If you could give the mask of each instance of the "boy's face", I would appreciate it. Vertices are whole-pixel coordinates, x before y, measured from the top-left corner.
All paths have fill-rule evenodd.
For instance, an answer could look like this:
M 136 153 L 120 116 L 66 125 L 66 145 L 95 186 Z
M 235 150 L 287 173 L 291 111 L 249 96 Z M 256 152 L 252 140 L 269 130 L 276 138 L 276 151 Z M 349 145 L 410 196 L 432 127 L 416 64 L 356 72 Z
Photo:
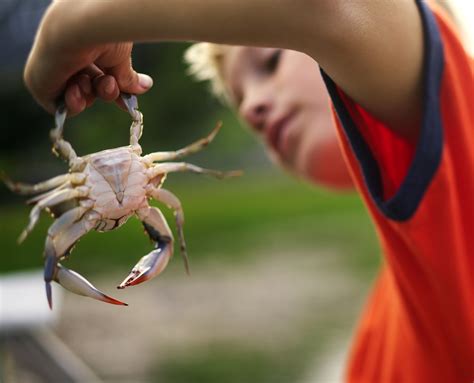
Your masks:
M 273 158 L 285 167 L 299 175 L 314 179 L 316 172 L 313 167 L 318 165 L 314 155 L 323 142 L 331 144 L 336 140 L 327 94 L 316 62 L 308 56 L 299 52 L 270 48 L 232 47 L 225 53 L 222 66 L 224 80 L 240 115 L 264 141 Z

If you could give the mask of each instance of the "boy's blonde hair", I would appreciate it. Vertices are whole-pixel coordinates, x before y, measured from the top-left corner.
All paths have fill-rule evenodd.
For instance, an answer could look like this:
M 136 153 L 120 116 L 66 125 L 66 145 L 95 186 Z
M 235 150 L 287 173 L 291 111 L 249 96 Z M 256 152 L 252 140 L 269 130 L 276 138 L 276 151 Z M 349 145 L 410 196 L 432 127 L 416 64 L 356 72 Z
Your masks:
M 224 103 L 230 103 L 231 99 L 231 96 L 223 77 L 223 60 L 225 55 L 230 47 L 229 45 L 218 44 L 204 42 L 200 43 L 195 43 L 187 49 L 184 56 L 185 62 L 189 65 L 188 74 L 192 75 L 196 80 L 203 81 L 209 81 L 211 92 Z

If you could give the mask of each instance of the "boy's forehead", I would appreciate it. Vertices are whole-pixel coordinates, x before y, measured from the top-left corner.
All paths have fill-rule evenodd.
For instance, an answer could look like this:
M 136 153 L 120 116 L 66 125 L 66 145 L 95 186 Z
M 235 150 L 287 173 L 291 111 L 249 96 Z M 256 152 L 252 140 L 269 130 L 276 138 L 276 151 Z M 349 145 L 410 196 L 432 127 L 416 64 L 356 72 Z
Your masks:
M 252 48 L 248 47 L 239 46 L 235 46 L 228 49 L 224 57 L 223 63 L 225 67 L 231 68 L 238 65 L 243 63 L 252 56 Z
M 253 64 L 260 56 L 266 48 L 261 48 L 241 46 L 234 46 L 229 48 L 225 55 L 224 55 L 222 64 L 224 76 L 228 79 L 233 77 Z
M 266 50 L 271 48 L 248 47 L 246 46 L 234 46 L 230 47 L 225 56 L 226 60 L 231 63 L 238 62 L 236 63 L 241 63 L 247 60 L 251 60 L 256 58 L 260 55 Z
M 248 51 L 248 47 L 235 46 L 229 48 L 223 57 L 222 62 L 222 72 L 224 76 L 224 79 L 228 81 L 236 76 L 239 70 L 245 62 L 246 51 Z

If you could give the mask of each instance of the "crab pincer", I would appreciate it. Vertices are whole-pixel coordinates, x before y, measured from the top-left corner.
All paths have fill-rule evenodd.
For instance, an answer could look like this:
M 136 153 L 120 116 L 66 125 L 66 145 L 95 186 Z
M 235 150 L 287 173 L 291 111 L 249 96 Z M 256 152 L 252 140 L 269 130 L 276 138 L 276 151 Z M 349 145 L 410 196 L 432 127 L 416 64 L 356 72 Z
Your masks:
M 88 280 L 78 273 L 67 268 L 56 262 L 58 260 L 53 256 L 51 256 L 46 258 L 44 274 L 46 293 L 49 306 L 52 310 L 52 296 L 51 281 L 55 281 L 70 292 L 108 303 L 118 305 L 128 306 L 128 304 L 111 297 L 105 294 L 92 285 Z
M 147 255 L 142 257 L 138 263 L 134 267 L 130 273 L 117 288 L 122 290 L 126 287 L 137 285 L 150 279 L 161 273 L 166 267 L 171 256 L 171 252 L 169 244 L 167 244 L 162 248 L 158 248 L 152 251 Z
M 172 233 L 166 221 L 161 212 L 155 207 L 148 207 L 137 212 L 138 216 L 142 219 L 145 230 L 154 244 L 155 249 L 141 258 L 128 275 L 117 288 L 122 290 L 126 287 L 136 285 L 151 279 L 161 273 L 166 267 L 173 254 L 173 247 L 174 243 Z

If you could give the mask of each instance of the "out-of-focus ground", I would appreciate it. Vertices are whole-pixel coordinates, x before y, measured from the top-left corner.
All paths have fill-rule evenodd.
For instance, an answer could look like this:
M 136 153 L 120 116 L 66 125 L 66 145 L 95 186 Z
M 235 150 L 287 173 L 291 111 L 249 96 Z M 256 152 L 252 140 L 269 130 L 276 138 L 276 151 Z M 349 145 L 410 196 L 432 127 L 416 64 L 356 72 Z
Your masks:
M 235 358 L 236 365 L 227 372 L 238 371 L 240 383 L 266 381 L 327 383 L 339 381 L 343 366 L 332 357 L 344 354 L 354 321 L 368 286 L 349 273 L 341 271 L 341 259 L 336 253 L 322 252 L 290 254 L 292 253 L 257 254 L 243 263 L 229 267 L 219 263 L 203 265 L 193 269 L 192 277 L 186 276 L 178 259 L 174 259 L 174 266 L 157 280 L 127 290 L 122 294 L 114 294 L 129 303 L 130 307 L 115 307 L 93 302 L 67 294 L 63 303 L 61 319 L 56 332 L 106 382 L 158 382 L 168 382 L 179 368 L 186 368 L 187 360 L 195 358 L 212 370 L 213 358 L 217 364 L 228 350 L 236 350 L 241 356 L 268 355 L 269 360 L 260 367 L 278 370 L 279 378 L 257 372 L 263 380 L 259 380 L 254 369 L 242 371 L 251 360 L 239 365 L 239 358 Z M 120 281 L 122 274 L 99 279 L 96 284 L 109 291 Z M 298 358 L 306 359 L 298 371 L 294 371 L 294 353 L 305 351 L 309 353 Z

